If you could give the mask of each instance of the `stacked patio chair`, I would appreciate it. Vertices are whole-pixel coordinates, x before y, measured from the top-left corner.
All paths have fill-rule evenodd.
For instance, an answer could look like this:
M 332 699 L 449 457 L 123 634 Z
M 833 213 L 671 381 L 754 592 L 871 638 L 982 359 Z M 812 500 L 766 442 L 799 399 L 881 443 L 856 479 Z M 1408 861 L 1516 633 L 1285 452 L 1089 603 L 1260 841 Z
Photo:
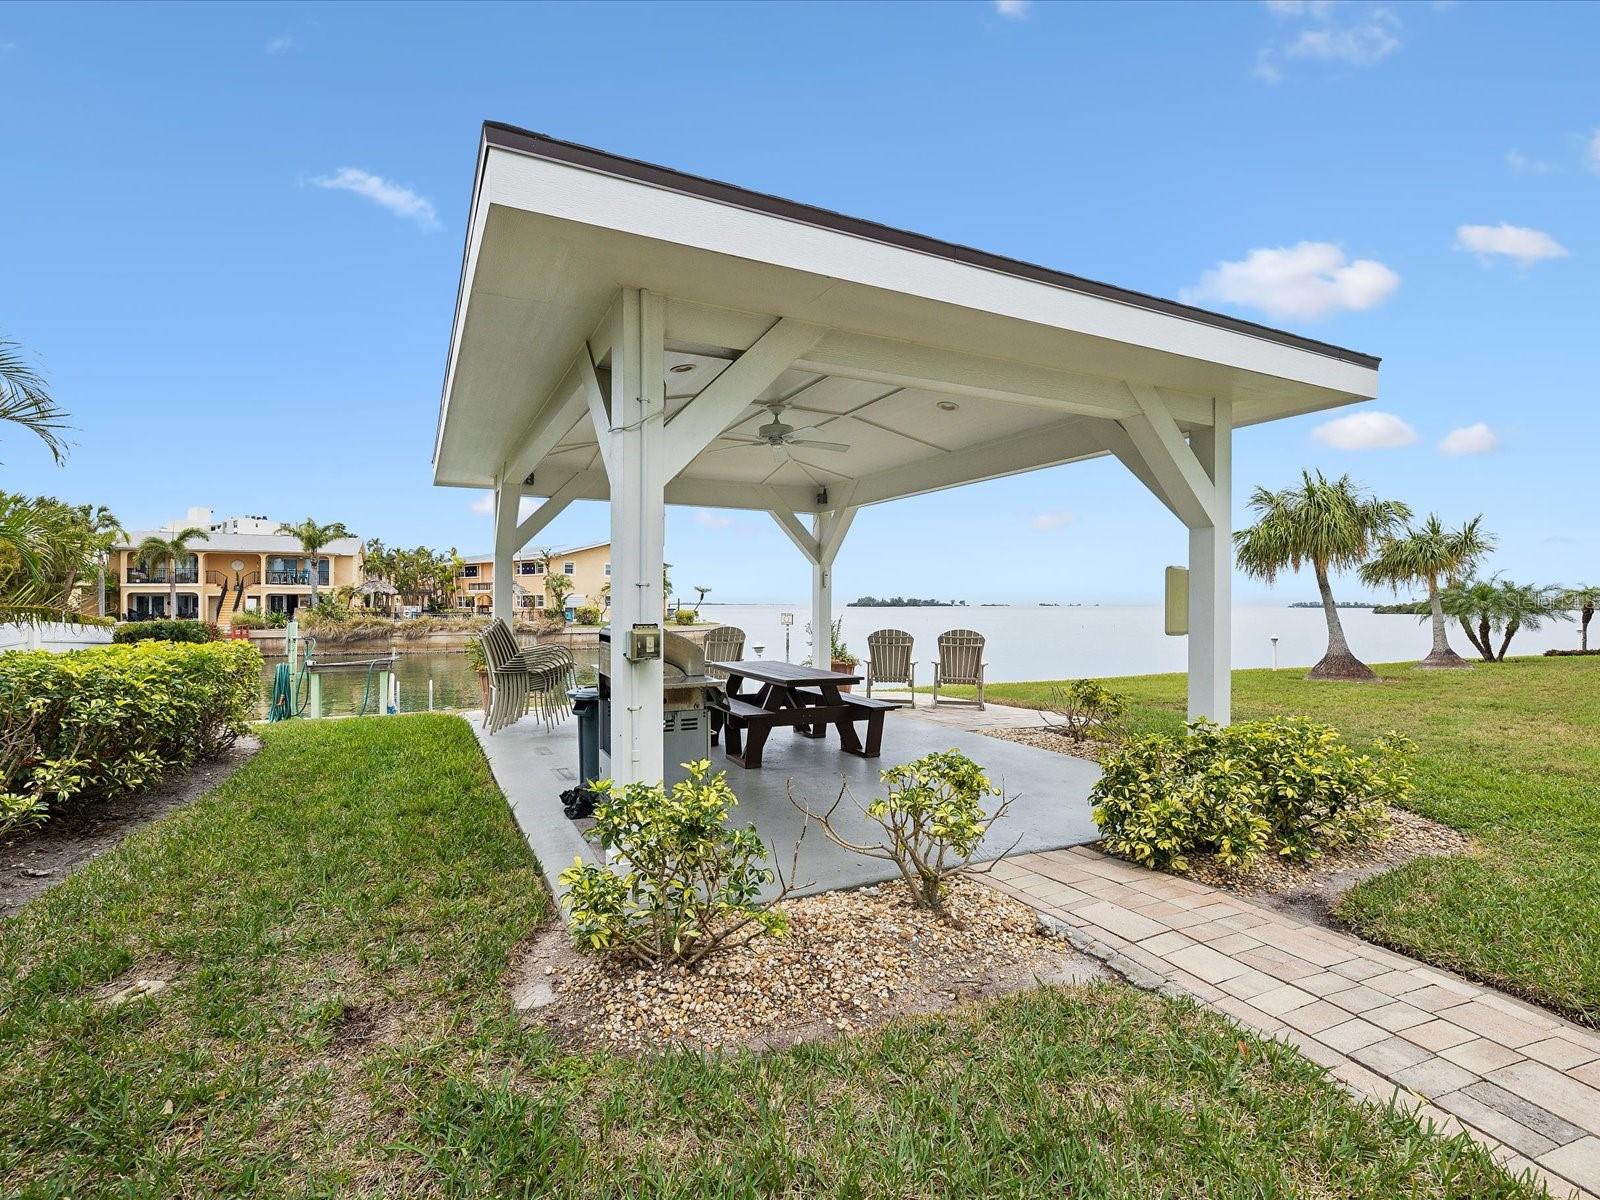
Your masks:
M 745 631 L 737 627 L 723 625 L 713 629 L 707 633 L 704 642 L 704 657 L 708 664 L 714 661 L 737 661 L 742 659 L 746 637 Z M 713 667 L 708 666 L 705 673 L 709 678 L 726 679 L 726 672 Z
M 979 633 L 969 629 L 954 629 L 941 634 L 938 639 L 938 658 L 934 665 L 932 693 L 934 704 L 975 704 L 978 709 L 984 710 L 984 669 L 983 652 L 986 639 Z M 975 687 L 975 701 L 939 699 L 940 685 L 971 685 Z
M 548 727 L 562 720 L 572 710 L 568 690 L 574 686 L 575 672 L 570 654 L 565 648 L 553 646 L 519 647 L 513 633 L 503 620 L 495 619 L 479 636 L 490 683 L 490 704 L 483 723 L 490 733 L 495 733 L 525 716 L 531 696 L 541 718 Z
M 911 691 L 910 704 L 915 708 L 914 675 L 915 663 L 911 658 L 914 638 L 908 632 L 897 629 L 882 629 L 873 632 L 867 637 L 868 657 L 865 684 L 867 697 L 871 699 L 873 686 L 888 683 L 902 683 Z

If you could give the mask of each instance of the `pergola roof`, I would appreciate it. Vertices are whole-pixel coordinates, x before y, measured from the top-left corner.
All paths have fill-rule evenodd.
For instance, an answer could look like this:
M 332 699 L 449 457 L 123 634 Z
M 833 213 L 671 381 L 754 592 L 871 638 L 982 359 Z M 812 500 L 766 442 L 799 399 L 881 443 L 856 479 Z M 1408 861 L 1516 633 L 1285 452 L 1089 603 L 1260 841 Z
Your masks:
M 590 407 L 572 398 L 605 362 L 589 354 L 623 287 L 664 295 L 668 425 L 735 362 L 781 355 L 781 373 L 752 371 L 760 386 L 717 406 L 721 435 L 674 467 L 668 502 L 806 512 L 833 507 L 844 489 L 855 506 L 1109 453 L 1142 470 L 1126 443 L 1126 423 L 1159 406 L 1186 433 L 1212 424 L 1215 401 L 1225 401 L 1236 427 L 1361 401 L 1376 395 L 1378 359 L 1282 331 L 490 123 L 482 137 L 435 450 L 436 483 L 491 488 L 501 478 L 529 478 L 527 494 L 602 499 L 609 492 Z M 773 420 L 773 406 L 790 427 L 810 427 L 806 439 L 841 444 L 845 450 L 760 445 L 756 428 Z

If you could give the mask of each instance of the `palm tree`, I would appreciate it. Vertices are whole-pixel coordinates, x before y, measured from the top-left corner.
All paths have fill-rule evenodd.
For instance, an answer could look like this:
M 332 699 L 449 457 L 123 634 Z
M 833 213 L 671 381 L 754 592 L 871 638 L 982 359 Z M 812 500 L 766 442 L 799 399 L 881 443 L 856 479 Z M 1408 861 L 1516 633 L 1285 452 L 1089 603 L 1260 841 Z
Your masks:
M 65 459 L 66 447 L 59 433 L 66 428 L 65 414 L 54 401 L 43 378 L 23 360 L 19 347 L 16 343 L 0 340 L 0 421 L 14 422 L 33 432 L 44 442 L 58 465 Z
M 162 561 L 166 562 L 169 587 L 168 618 L 177 616 L 177 583 L 178 563 L 189 556 L 188 543 L 193 540 L 209 540 L 209 531 L 196 527 L 184 527 L 165 539 L 157 534 L 147 535 L 134 550 L 136 560 L 148 568 L 151 563 Z
M 694 585 L 693 589 L 697 594 L 697 599 L 694 610 L 696 617 L 698 617 L 700 609 L 704 601 L 705 595 L 709 593 L 713 588 L 701 585 Z
M 315 609 L 317 604 L 321 557 L 321 551 L 334 540 L 352 536 L 342 523 L 319 524 L 311 517 L 295 525 L 281 524 L 277 533 L 295 537 L 300 543 L 303 552 L 308 556 L 310 563 L 309 583 L 311 609 Z
M 1568 612 L 1564 594 L 1557 589 L 1535 585 L 1520 585 L 1497 577 L 1490 580 L 1468 579 L 1445 590 L 1440 599 L 1445 612 L 1457 618 L 1484 662 L 1503 662 L 1512 639 L 1522 629 L 1539 629 L 1547 618 L 1566 618 Z M 1494 633 L 1502 634 L 1498 649 L 1493 642 Z
M 1499 597 L 1496 611 L 1497 627 L 1503 631 L 1503 637 L 1496 656 L 1496 661 L 1503 662 L 1512 639 L 1519 629 L 1539 629 L 1546 618 L 1567 616 L 1562 596 L 1558 589 L 1536 585 L 1519 585 L 1503 580 L 1499 585 Z
M 1370 586 L 1389 585 L 1397 594 L 1402 587 L 1423 582 L 1427 587 L 1432 626 L 1432 650 L 1417 666 L 1424 669 L 1470 668 L 1471 664 L 1451 650 L 1446 631 L 1445 614 L 1440 601 L 1441 578 L 1448 585 L 1471 573 L 1476 563 L 1496 545 L 1494 537 L 1480 530 L 1481 514 L 1454 531 L 1446 530 L 1436 514 L 1432 514 L 1418 527 L 1408 528 L 1400 535 L 1383 539 L 1373 559 L 1360 568 L 1360 578 Z
M 1276 491 L 1257 486 L 1248 504 L 1260 517 L 1254 526 L 1234 534 L 1239 567 L 1248 575 L 1272 582 L 1282 570 L 1297 570 L 1309 562 L 1315 574 L 1328 628 L 1328 647 L 1324 656 L 1308 673 L 1310 679 L 1371 680 L 1377 676 L 1350 652 L 1329 583 L 1330 570 L 1355 568 L 1366 560 L 1374 543 L 1392 534 L 1411 517 L 1411 509 L 1402 502 L 1376 499 L 1347 475 L 1331 482 L 1321 473 L 1306 472 L 1301 485 Z
M 1562 600 L 1568 610 L 1578 612 L 1580 621 L 1580 648 L 1583 653 L 1588 653 L 1588 628 L 1600 603 L 1600 586 L 1582 586 L 1566 590 Z
M 1441 609 L 1446 615 L 1457 619 L 1463 631 L 1484 662 L 1494 663 L 1495 657 L 1490 635 L 1499 599 L 1499 589 L 1495 580 L 1469 578 L 1453 584 L 1443 590 L 1440 599 Z

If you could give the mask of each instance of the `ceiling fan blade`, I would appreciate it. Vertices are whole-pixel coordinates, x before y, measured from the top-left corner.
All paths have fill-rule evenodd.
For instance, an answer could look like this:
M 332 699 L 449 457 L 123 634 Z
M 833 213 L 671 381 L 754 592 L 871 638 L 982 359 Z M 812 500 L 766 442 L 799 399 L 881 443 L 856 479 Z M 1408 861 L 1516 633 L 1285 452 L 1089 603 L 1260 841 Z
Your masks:
M 787 444 L 795 446 L 818 449 L 836 453 L 848 451 L 851 447 L 847 444 L 815 440 L 801 439 L 791 437 L 786 440 Z
M 747 438 L 731 435 L 722 435 L 716 440 L 735 443 L 731 445 L 712 445 L 707 452 L 717 452 L 761 446 L 768 444 L 762 439 Z

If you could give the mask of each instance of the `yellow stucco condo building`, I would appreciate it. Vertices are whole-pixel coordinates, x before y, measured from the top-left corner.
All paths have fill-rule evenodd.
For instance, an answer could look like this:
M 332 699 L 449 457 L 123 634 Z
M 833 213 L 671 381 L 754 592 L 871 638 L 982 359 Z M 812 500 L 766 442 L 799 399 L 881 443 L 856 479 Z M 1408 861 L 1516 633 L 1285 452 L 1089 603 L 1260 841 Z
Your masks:
M 311 560 L 295 537 L 277 533 L 282 522 L 258 516 L 234 517 L 214 522 L 209 508 L 191 508 L 186 517 L 155 530 L 130 531 L 127 543 L 114 551 L 120 586 L 120 616 L 130 621 L 172 615 L 182 618 L 199 618 L 227 627 L 238 612 L 279 612 L 289 615 L 310 602 Z M 353 536 L 332 541 L 319 552 L 318 591 L 360 586 L 365 579 L 362 540 Z M 208 536 L 188 543 L 189 555 L 177 563 L 177 613 L 168 613 L 170 587 L 167 561 L 140 562 L 134 550 L 148 535 L 169 538 L 177 531 L 189 527 L 207 530 Z
M 543 555 L 527 551 L 513 558 L 512 568 L 514 573 L 513 603 L 518 614 L 531 616 L 556 607 L 556 588 L 547 586 L 548 576 L 553 573 L 565 577 L 569 588 L 561 601 L 566 617 L 571 620 L 577 608 L 590 604 L 604 610 L 609 607 L 609 585 L 611 574 L 610 543 L 606 542 L 550 552 L 548 563 Z M 491 611 L 494 563 L 492 553 L 464 556 L 456 581 L 455 608 L 487 614 Z

